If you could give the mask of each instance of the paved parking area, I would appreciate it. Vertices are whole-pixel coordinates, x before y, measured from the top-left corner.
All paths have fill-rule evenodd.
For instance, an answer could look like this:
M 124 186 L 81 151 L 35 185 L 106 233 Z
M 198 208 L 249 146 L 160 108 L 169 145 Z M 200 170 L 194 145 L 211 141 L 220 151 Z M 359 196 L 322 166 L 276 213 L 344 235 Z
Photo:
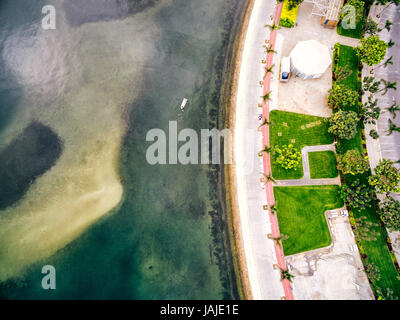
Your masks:
M 398 90 L 389 90 L 384 96 L 377 94 L 376 97 L 379 102 L 382 112 L 377 124 L 377 126 L 369 125 L 366 128 L 366 134 L 368 153 L 370 158 L 371 166 L 374 168 L 382 157 L 396 161 L 400 159 L 400 132 L 394 132 L 390 135 L 386 135 L 389 127 L 389 119 L 398 126 L 400 126 L 400 112 L 398 112 L 394 118 L 386 109 L 395 101 L 400 105 L 400 11 L 400 6 L 396 6 L 392 4 L 382 11 L 379 7 L 373 6 L 370 12 L 370 16 L 374 17 L 377 22 L 376 15 L 380 14 L 380 27 L 384 27 L 386 19 L 393 23 L 390 31 L 382 30 L 379 34 L 380 38 L 385 41 L 393 40 L 396 44 L 392 47 L 387 49 L 386 59 L 392 56 L 393 65 L 389 65 L 385 68 L 381 66 L 374 68 L 374 77 L 377 79 L 385 79 L 392 82 L 397 81 Z M 400 261 L 400 232 L 390 232 L 389 235 L 392 241 L 393 247 L 397 260 Z M 380 136 L 378 140 L 371 139 L 368 133 L 371 129 L 376 129 Z M 369 76 L 369 68 L 364 68 L 363 72 L 363 76 Z M 400 194 L 392 194 L 396 199 L 400 200 Z M 394 166 L 400 167 L 400 163 Z

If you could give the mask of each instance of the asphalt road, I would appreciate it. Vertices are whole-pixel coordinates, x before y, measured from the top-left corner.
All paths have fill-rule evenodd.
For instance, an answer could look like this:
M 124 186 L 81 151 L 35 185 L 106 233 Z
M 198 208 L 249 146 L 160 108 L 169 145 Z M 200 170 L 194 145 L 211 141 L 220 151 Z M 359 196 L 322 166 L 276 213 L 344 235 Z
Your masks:
M 398 126 L 400 127 L 400 111 L 398 111 L 395 118 L 385 109 L 388 107 L 395 101 L 400 105 L 400 6 L 391 5 L 382 12 L 380 18 L 381 22 L 380 25 L 384 26 L 386 20 L 389 20 L 393 23 L 389 32 L 385 29 L 379 33 L 380 39 L 387 41 L 391 39 L 395 42 L 395 45 L 387 50 L 386 59 L 392 56 L 393 65 L 388 64 L 386 68 L 382 66 L 375 67 L 374 75 L 376 79 L 385 79 L 391 82 L 397 81 L 398 90 L 390 90 L 383 96 L 378 94 L 376 97 L 378 98 L 382 112 L 378 122 L 378 132 L 380 136 L 379 140 L 382 157 L 396 161 L 400 159 L 400 132 L 394 132 L 390 135 L 387 135 L 387 131 L 389 127 L 389 119 Z M 400 195 L 397 196 L 400 200 Z

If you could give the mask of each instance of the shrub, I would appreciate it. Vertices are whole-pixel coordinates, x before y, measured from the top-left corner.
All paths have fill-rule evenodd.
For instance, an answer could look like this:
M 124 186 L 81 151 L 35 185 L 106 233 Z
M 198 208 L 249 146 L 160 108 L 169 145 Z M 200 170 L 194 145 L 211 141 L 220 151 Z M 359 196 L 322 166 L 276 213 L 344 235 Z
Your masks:
M 375 129 L 372 129 L 369 133 L 370 137 L 374 138 L 372 139 L 377 139 L 379 138 L 379 134 L 378 133 Z
M 343 81 L 349 77 L 352 73 L 353 72 L 350 68 L 350 67 L 346 65 L 344 67 L 337 65 L 333 74 L 334 80 L 338 82 Z
M 380 275 L 380 270 L 376 265 L 372 263 L 368 263 L 365 267 L 365 270 L 368 277 L 371 281 L 371 282 L 375 282 L 380 280 L 381 276 Z
M 357 149 L 352 149 L 354 150 L 349 150 L 343 155 L 338 155 L 338 164 L 337 166 L 338 170 L 342 171 L 343 174 L 350 174 L 354 175 L 363 173 L 369 169 L 369 162 L 367 157 L 363 157 Z
M 370 185 L 375 187 L 378 192 L 383 193 L 396 192 L 396 193 L 400 192 L 399 181 L 400 183 L 400 173 L 398 169 L 393 166 L 394 161 L 391 161 L 386 159 L 382 159 L 378 166 L 375 169 L 375 174 L 369 177 L 369 181 Z
M 380 216 L 382 220 L 385 224 L 388 229 L 392 231 L 400 231 L 400 202 L 392 197 L 389 196 L 384 199 L 381 203 L 380 208 Z
M 380 62 L 384 59 L 388 45 L 384 40 L 380 40 L 379 36 L 369 36 L 369 37 L 361 39 L 361 46 L 356 47 L 357 54 L 360 58 L 361 62 L 363 62 L 370 66 L 372 66 Z
M 359 248 L 360 255 L 366 255 L 366 252 L 362 245 L 358 244 L 358 248 Z
M 295 8 L 301 4 L 304 0 L 285 0 L 287 1 L 289 10 L 291 10 Z
M 356 179 L 349 184 L 345 184 L 340 187 L 340 197 L 353 208 L 358 209 L 364 209 L 371 206 L 372 196 L 372 192 L 371 188 L 367 185 L 361 183 L 359 179 Z
M 363 25 L 363 33 L 369 34 L 371 35 L 375 35 L 377 34 L 379 30 L 378 25 L 375 21 L 371 20 L 373 19 L 369 17 L 368 18 Z
M 292 6 L 292 8 L 289 1 L 285 1 L 283 6 L 281 15 L 279 25 L 285 27 L 290 28 L 294 27 L 297 16 L 298 10 L 298 5 Z
M 358 102 L 359 96 L 358 92 L 351 89 L 345 86 L 335 85 L 334 88 L 330 89 L 329 92 L 328 99 L 327 97 L 328 102 L 327 102 L 330 107 L 334 109 L 334 110 L 339 109 L 344 106 L 348 106 L 350 107 L 355 106 Z
M 364 7 L 364 2 L 360 0 L 347 0 L 346 4 L 343 8 L 339 16 L 339 18 L 341 21 L 344 17 L 353 18 L 348 16 L 350 15 L 348 14 L 352 13 L 345 9 L 351 6 L 355 8 L 355 18 L 357 23 L 363 19 Z
M 362 117 L 364 123 L 372 124 L 376 124 L 376 122 L 379 118 L 381 113 L 381 109 L 378 105 L 378 101 L 377 99 L 373 100 L 370 95 L 368 98 L 368 102 L 365 102 L 361 107 L 360 113 Z
M 351 139 L 356 135 L 357 131 L 357 125 L 359 118 L 357 114 L 353 111 L 346 111 L 340 110 L 331 117 L 329 119 L 330 126 L 328 130 L 331 133 L 342 139 L 346 139 L 347 140 Z
M 277 155 L 277 163 L 281 165 L 282 168 L 287 169 L 285 170 L 292 169 L 297 170 L 300 164 L 302 157 L 301 158 L 301 153 L 291 144 L 287 145 L 285 145 L 281 148 L 278 148 L 280 147 L 275 148 L 275 152 Z
M 292 21 L 288 18 L 282 18 L 284 19 L 280 19 L 279 25 L 283 27 L 289 28 L 293 28 L 294 26 L 294 22 Z

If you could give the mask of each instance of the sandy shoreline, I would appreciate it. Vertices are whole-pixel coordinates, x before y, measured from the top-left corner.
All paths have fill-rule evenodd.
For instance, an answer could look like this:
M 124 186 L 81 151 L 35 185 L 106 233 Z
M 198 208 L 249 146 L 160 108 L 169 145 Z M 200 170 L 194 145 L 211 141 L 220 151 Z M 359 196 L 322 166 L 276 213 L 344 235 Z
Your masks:
M 226 189 L 230 196 L 228 205 L 232 220 L 233 234 L 235 243 L 234 244 L 239 265 L 241 282 L 244 293 L 244 297 L 247 301 L 252 299 L 252 294 L 248 274 L 247 264 L 244 250 L 243 239 L 241 229 L 241 225 L 238 207 L 236 175 L 236 166 L 234 161 L 232 165 L 226 166 L 228 173 L 226 180 Z M 232 133 L 232 145 L 234 145 L 235 133 L 236 109 L 238 85 L 243 52 L 248 28 L 251 15 L 253 11 L 255 0 L 249 0 L 249 1 L 238 37 L 238 42 L 234 62 L 234 70 L 232 79 L 232 83 L 229 101 L 229 127 Z

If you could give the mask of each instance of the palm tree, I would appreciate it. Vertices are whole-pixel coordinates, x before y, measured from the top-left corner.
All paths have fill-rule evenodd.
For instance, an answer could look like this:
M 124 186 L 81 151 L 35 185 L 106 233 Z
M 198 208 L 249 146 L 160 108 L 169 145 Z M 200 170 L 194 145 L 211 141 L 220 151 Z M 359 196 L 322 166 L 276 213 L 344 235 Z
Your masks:
M 352 72 L 352 71 L 347 65 L 344 67 L 339 66 L 336 71 L 334 71 L 335 80 L 339 82 L 344 80 L 353 73 Z
M 270 204 L 269 208 L 272 214 L 278 213 L 276 212 L 278 211 L 276 203 L 271 205 Z
M 277 237 L 275 237 L 269 236 L 269 239 L 271 239 L 275 241 L 276 245 L 281 247 L 282 245 L 282 241 L 286 240 L 290 237 L 289 236 L 281 234 Z
M 389 65 L 393 65 L 393 61 L 392 60 L 393 56 L 391 56 L 386 60 L 385 61 L 383 64 L 383 67 L 386 68 L 387 66 L 387 65 L 391 64 Z
M 380 90 L 378 92 L 384 91 L 385 92 L 381 94 L 384 95 L 385 95 L 389 89 L 392 89 L 397 90 L 397 86 L 396 88 L 397 82 L 391 82 L 387 80 L 382 79 L 381 81 L 383 82 L 384 87 Z
M 263 123 L 257 128 L 260 128 L 266 125 L 272 125 L 272 122 L 270 122 L 266 119 L 268 118 L 264 118 Z
M 397 104 L 395 100 L 393 100 L 393 104 L 390 107 L 386 108 L 391 114 L 395 120 L 396 117 L 396 112 L 400 110 L 400 106 L 398 105 Z
M 264 102 L 265 102 L 271 99 L 271 91 L 267 92 L 264 96 L 262 96 Z
M 394 40 L 390 39 L 388 43 L 387 43 L 389 48 L 394 46 L 395 44 L 396 43 L 392 41 Z
M 387 29 L 387 30 L 389 33 L 391 28 L 392 22 L 389 20 L 387 20 L 385 24 L 385 27 L 383 28 Z
M 387 136 L 391 135 L 394 131 L 396 132 L 400 132 L 400 127 L 399 127 L 393 123 L 391 119 L 388 120 L 389 124 L 389 128 L 387 132 Z
M 272 176 L 271 174 L 265 175 L 267 174 L 262 173 L 265 179 L 265 184 L 267 184 L 269 182 L 276 183 L 276 181 Z
M 288 270 L 285 270 L 279 267 L 281 274 L 281 281 L 285 280 L 289 280 L 287 281 L 292 282 L 294 277 L 292 274 L 290 274 Z
M 362 83 L 363 83 L 362 88 L 364 92 L 367 91 L 368 91 L 371 93 L 375 93 L 379 91 L 379 88 L 381 84 L 381 81 L 377 80 L 377 82 L 373 76 L 367 76 L 363 78 Z
M 271 53 L 276 53 L 278 52 L 272 49 L 272 45 L 270 45 L 267 49 L 266 52 L 268 53 L 266 54 Z
M 273 31 L 279 28 L 279 26 L 275 24 L 275 23 L 274 21 L 272 25 L 267 24 L 263 27 L 267 27 L 272 31 Z
M 273 151 L 273 147 L 269 147 L 265 145 L 264 144 L 264 148 L 259 152 L 259 156 L 260 155 L 265 152 L 265 153 L 269 153 L 268 154 L 272 152 Z
M 272 71 L 274 67 L 274 65 L 269 66 L 271 67 L 266 68 L 266 74 L 271 73 L 273 73 L 273 71 Z

